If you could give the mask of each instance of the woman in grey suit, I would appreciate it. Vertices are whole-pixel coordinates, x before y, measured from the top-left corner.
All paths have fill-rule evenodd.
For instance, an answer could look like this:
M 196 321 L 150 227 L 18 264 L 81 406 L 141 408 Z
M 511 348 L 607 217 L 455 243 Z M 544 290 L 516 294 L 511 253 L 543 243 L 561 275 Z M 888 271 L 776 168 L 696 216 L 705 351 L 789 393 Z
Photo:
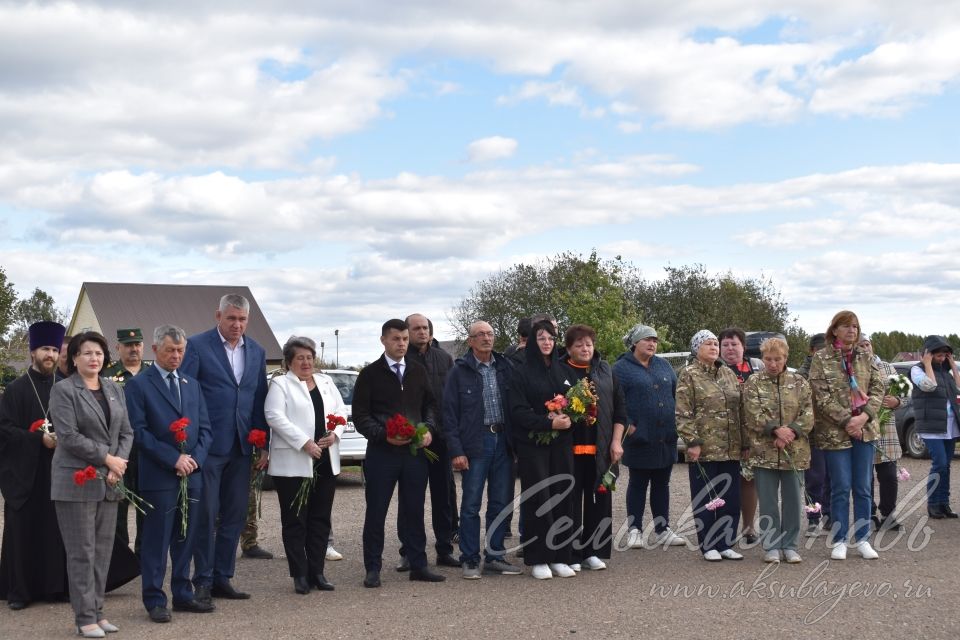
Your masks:
M 104 592 L 114 539 L 119 494 L 114 488 L 124 473 L 133 438 L 121 387 L 111 380 L 100 377 L 100 371 L 109 360 L 108 345 L 101 334 L 86 331 L 72 338 L 67 349 L 67 366 L 70 377 L 53 386 L 50 398 L 50 415 L 58 436 L 58 444 L 52 462 L 51 493 L 66 551 L 69 591 L 78 631 L 83 637 L 102 638 L 106 633 L 119 631 L 103 615 Z M 97 470 L 97 477 L 80 484 L 75 481 L 75 474 L 89 466 Z

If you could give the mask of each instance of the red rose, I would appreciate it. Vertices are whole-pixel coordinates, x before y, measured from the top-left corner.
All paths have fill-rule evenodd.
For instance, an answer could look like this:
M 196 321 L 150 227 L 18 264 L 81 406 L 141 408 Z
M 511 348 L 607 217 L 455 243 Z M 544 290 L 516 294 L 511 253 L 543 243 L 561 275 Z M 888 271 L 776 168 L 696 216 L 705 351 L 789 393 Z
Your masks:
M 387 420 L 386 425 L 387 437 L 394 438 L 398 438 L 402 439 L 404 436 L 400 435 L 408 423 L 405 417 L 400 414 L 395 414 L 394 416 Z
M 87 466 L 83 471 L 86 479 L 91 480 L 95 479 L 97 477 L 97 473 L 96 469 L 92 466 Z
M 38 419 L 31 424 L 28 431 L 32 433 L 40 430 L 43 426 L 45 421 L 44 419 Z
M 609 492 L 606 486 L 602 485 L 600 485 L 597 490 L 597 493 L 601 494 L 605 494 Z
M 334 431 L 338 425 L 346 425 L 346 420 L 341 416 L 334 414 L 327 414 L 327 420 L 326 427 L 327 431 Z
M 179 430 L 174 433 L 174 438 L 176 443 L 185 443 L 188 438 L 188 434 L 183 430 Z
M 84 470 L 77 470 L 73 475 L 73 480 L 75 484 L 79 486 L 83 486 L 87 479 L 86 475 Z
M 252 429 L 248 435 L 248 442 L 256 447 L 263 449 L 267 449 L 267 434 L 265 430 L 259 429 Z

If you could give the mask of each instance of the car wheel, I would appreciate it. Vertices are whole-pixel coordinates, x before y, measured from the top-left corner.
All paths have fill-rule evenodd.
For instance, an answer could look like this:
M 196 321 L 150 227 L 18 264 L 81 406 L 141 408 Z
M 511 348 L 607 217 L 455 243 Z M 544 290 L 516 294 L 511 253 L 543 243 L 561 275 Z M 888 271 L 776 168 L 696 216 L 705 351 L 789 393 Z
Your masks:
M 928 457 L 928 452 L 923 440 L 917 432 L 915 422 L 912 422 L 907 425 L 904 441 L 906 453 L 913 458 L 923 458 Z

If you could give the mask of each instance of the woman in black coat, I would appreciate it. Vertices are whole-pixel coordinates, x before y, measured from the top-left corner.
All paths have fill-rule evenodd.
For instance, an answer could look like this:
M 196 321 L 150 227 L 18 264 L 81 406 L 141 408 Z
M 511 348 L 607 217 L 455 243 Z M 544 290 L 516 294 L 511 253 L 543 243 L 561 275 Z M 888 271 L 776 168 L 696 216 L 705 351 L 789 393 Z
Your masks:
M 532 567 L 532 575 L 539 580 L 554 576 L 571 577 L 576 574 L 569 565 L 572 561 L 570 534 L 573 512 L 573 458 L 571 420 L 565 414 L 549 412 L 544 404 L 558 394 L 564 395 L 571 385 L 572 371 L 559 361 L 556 346 L 556 328 L 548 321 L 536 323 L 530 332 L 534 342 L 525 349 L 525 362 L 515 369 L 510 391 L 510 407 L 513 444 L 518 457 L 522 493 L 521 506 L 523 529 L 521 540 L 525 564 Z M 555 501 L 552 508 L 538 515 L 538 510 L 549 501 Z

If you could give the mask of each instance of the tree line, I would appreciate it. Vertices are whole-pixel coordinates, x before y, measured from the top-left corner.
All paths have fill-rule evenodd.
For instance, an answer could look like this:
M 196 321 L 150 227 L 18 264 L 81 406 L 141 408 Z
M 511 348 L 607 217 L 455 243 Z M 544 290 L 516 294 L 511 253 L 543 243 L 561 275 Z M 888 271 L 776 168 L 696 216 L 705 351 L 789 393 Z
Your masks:
M 29 362 L 29 349 L 28 330 L 30 325 L 39 321 L 55 321 L 65 324 L 69 313 L 66 309 L 58 308 L 53 298 L 43 290 L 36 287 L 28 297 L 18 296 L 13 283 L 9 281 L 5 270 L 0 265 L 0 387 L 4 386 L 16 377 L 21 369 Z
M 539 313 L 549 313 L 556 317 L 562 330 L 574 323 L 588 324 L 596 329 L 598 337 L 597 349 L 611 361 L 625 350 L 620 338 L 637 322 L 655 326 L 660 338 L 660 352 L 687 351 L 689 338 L 704 327 L 716 332 L 733 325 L 747 331 L 770 331 L 783 333 L 790 346 L 789 366 L 798 367 L 808 352 L 809 334 L 798 325 L 779 289 L 770 277 L 738 277 L 731 272 L 710 274 L 702 264 L 664 267 L 663 279 L 646 279 L 635 266 L 619 257 L 600 259 L 595 250 L 587 256 L 567 251 L 531 264 L 516 264 L 477 282 L 453 309 L 451 319 L 458 339 L 465 340 L 470 323 L 479 317 L 490 323 L 497 335 L 496 349 L 502 350 L 515 341 L 518 320 Z M 922 336 L 895 332 L 871 334 L 875 350 L 884 360 L 891 360 L 900 352 L 918 350 L 922 344 Z M 947 339 L 960 346 L 960 338 L 953 334 Z

